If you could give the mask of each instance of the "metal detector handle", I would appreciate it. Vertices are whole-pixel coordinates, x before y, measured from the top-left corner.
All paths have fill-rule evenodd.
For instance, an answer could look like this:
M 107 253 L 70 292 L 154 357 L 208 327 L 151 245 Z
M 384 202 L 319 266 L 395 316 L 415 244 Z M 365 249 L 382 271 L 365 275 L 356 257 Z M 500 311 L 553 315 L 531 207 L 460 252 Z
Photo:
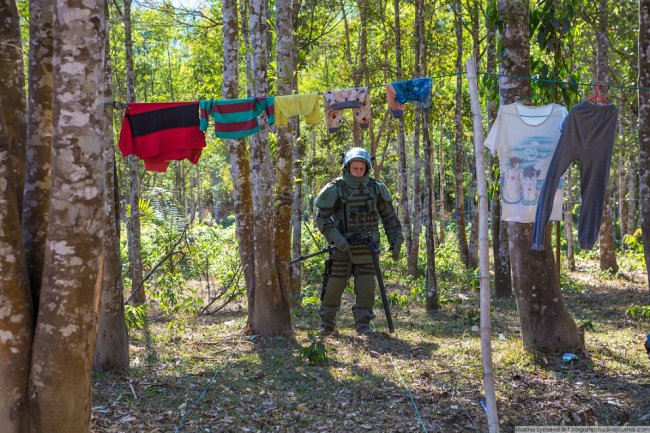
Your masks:
M 338 248 L 334 245 L 331 245 L 323 249 L 306 255 L 301 255 L 298 257 L 291 260 L 290 263 L 291 264 L 319 255 L 332 251 Z

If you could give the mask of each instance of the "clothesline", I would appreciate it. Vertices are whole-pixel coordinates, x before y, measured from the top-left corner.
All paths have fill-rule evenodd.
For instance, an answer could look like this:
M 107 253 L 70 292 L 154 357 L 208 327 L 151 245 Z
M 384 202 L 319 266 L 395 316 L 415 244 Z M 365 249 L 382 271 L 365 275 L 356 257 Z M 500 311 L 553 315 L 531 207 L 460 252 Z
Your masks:
M 532 76 L 524 76 L 504 74 L 485 72 L 479 72 L 476 74 L 480 75 L 526 80 L 534 82 L 540 82 L 572 85 L 586 87 L 595 87 L 599 84 L 606 88 L 628 90 L 639 90 L 650 91 L 650 87 L 646 87 L 622 85 L 595 83 L 588 83 L 573 81 L 558 80 L 549 78 L 539 77 L 539 73 Z M 129 103 L 118 101 L 108 101 L 104 103 L 112 106 L 116 109 L 123 109 L 127 107 Z M 467 72 L 455 72 L 425 78 L 437 79 L 455 76 L 465 75 Z M 368 87 L 367 89 L 382 88 L 386 85 L 373 85 Z M 322 94 L 324 92 L 317 92 L 318 94 Z

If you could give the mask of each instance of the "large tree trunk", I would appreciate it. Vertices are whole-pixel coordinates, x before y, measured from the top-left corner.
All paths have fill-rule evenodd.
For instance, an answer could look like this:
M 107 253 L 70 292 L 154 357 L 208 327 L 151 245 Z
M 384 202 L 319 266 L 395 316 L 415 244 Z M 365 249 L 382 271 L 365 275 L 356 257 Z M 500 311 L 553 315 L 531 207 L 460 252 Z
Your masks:
M 581 345 L 577 327 L 565 308 L 556 272 L 550 241 L 547 236 L 544 251 L 531 251 L 531 245 L 533 224 L 510 222 L 508 226 L 509 232 L 509 243 L 513 280 L 513 288 L 516 296 L 523 342 L 527 348 L 535 350 L 543 348 L 553 351 L 574 350 Z M 501 74 L 512 76 L 530 76 L 529 35 L 529 0 L 498 0 L 498 7 L 503 23 L 503 55 L 499 70 Z M 530 94 L 530 83 L 525 80 L 517 80 L 505 76 L 500 78 L 499 92 L 502 104 L 511 103 Z
M 247 289 L 248 307 L 250 312 L 254 308 L 255 280 L 255 272 L 253 238 L 253 223 L 249 156 L 245 139 L 231 139 L 226 141 L 229 150 L 231 165 L 231 175 L 233 183 L 233 195 L 239 253 Z M 239 32 L 237 6 L 237 0 L 224 0 L 222 4 L 222 12 L 224 25 L 222 26 L 224 46 L 224 68 L 222 94 L 223 99 L 238 99 L 239 83 L 238 79 L 239 49 Z M 247 327 L 250 332 L 252 318 L 249 314 Z
M 405 141 L 405 128 L 403 116 L 398 119 L 398 135 L 397 139 L 398 143 L 399 171 L 399 214 L 405 239 L 406 249 L 407 253 L 411 250 L 412 238 L 408 186 L 408 178 Z M 396 81 L 402 80 L 402 55 L 401 36 L 400 15 L 399 0 L 394 0 L 395 39 L 396 75 Z
M 91 1 L 83 3 L 69 1 L 57 1 L 55 11 L 54 88 L 52 176 L 49 223 L 46 246 L 40 307 L 34 337 L 29 395 L 32 432 L 65 433 L 90 432 L 91 372 L 103 264 L 102 243 L 106 223 L 104 203 L 105 177 L 104 152 L 105 140 L 103 136 L 105 117 L 103 102 L 104 74 L 104 3 Z
M 295 142 L 292 132 L 295 121 L 289 122 L 289 128 L 281 127 L 277 128 L 275 176 L 276 180 L 275 195 L 275 250 L 276 264 L 280 281 L 280 291 L 289 293 L 291 284 L 290 279 L 291 232 L 292 204 L 292 189 L 293 149 Z M 294 51 L 293 22 L 291 0 L 276 0 L 276 18 L 277 38 L 276 43 L 277 95 L 290 95 L 292 91 L 292 86 L 294 74 Z M 296 296 L 291 296 L 292 302 L 296 303 Z
M 618 272 L 618 265 L 616 260 L 614 234 L 612 219 L 612 209 L 610 188 L 608 188 L 599 235 L 600 265 L 600 270 L 607 270 L 614 273 Z M 599 25 L 596 31 L 596 37 L 598 46 L 597 55 L 597 81 L 601 83 L 605 83 L 609 82 L 609 50 L 608 27 L 608 0 L 600 0 L 599 9 Z M 603 93 L 607 94 L 607 88 L 604 88 Z M 609 173 L 603 175 L 609 176 Z
M 135 155 L 129 155 L 127 159 L 129 186 L 128 202 L 130 207 L 130 216 L 127 220 L 127 236 L 129 261 L 131 266 L 131 293 L 129 297 L 134 305 L 140 305 L 146 302 L 146 297 L 144 289 L 141 250 L 141 234 L 139 205 L 141 194 L 138 159 Z M 125 60 L 127 80 L 127 101 L 131 103 L 136 101 L 135 76 L 131 26 L 131 0 L 124 0 L 124 16 L 123 14 L 125 45 Z
M 463 141 L 462 120 L 462 97 L 463 77 L 459 74 L 456 81 L 455 112 L 455 162 L 454 166 L 455 180 L 455 207 L 457 222 L 457 239 L 459 246 L 460 258 L 466 269 L 472 267 L 470 263 L 470 257 L 466 229 L 466 224 L 464 200 L 465 199 L 464 188 L 465 156 Z M 462 70 L 462 21 L 460 0 L 457 0 L 454 5 L 454 22 L 457 46 L 456 61 L 456 70 Z
M 639 186 L 639 197 L 642 221 L 641 226 L 642 230 L 644 253 L 648 282 L 650 289 L 650 91 L 638 90 L 638 129 L 639 145 L 638 166 L 640 175 Z M 639 0 L 639 38 L 638 42 L 639 68 L 639 79 L 638 86 L 644 88 L 650 87 L 650 0 Z
M 115 147 L 113 141 L 113 107 L 105 103 L 104 108 L 104 151 L 103 149 L 105 182 L 104 199 L 104 211 L 107 218 L 103 243 L 104 259 L 97 334 L 93 363 L 93 369 L 97 371 L 127 371 L 129 366 L 129 347 L 124 312 L 124 290 L 121 272 L 120 251 L 120 243 L 119 202 L 117 194 L 117 180 L 115 162 Z M 105 33 L 102 40 L 105 42 L 104 101 L 113 100 L 109 41 L 108 34 L 108 26 L 109 18 L 107 1 L 104 5 Z
M 276 246 L 273 230 L 275 214 L 273 206 L 273 176 L 268 135 L 268 123 L 262 118 L 260 132 L 249 138 L 251 157 L 251 178 L 254 221 L 255 294 L 254 309 L 249 309 L 253 333 L 268 336 L 292 334 L 288 287 L 281 284 L 275 256 Z M 252 59 L 253 90 L 256 96 L 265 97 L 268 91 L 267 72 L 267 56 L 266 52 L 268 4 L 266 0 L 250 0 L 250 28 Z M 285 249 L 288 253 L 288 244 Z
M 11 169 L 10 148 L 2 111 L 3 100 L 0 98 L 0 295 L 2 310 L 0 317 L 0 327 L 2 338 L 0 338 L 0 409 L 0 431 L 8 433 L 22 433 L 28 431 L 27 385 L 29 376 L 33 323 L 32 303 L 22 245 L 20 221 L 14 181 L 14 173 Z
M 18 203 L 19 219 L 22 208 L 25 173 L 26 136 L 27 132 L 26 119 L 27 107 L 25 93 L 25 83 L 22 46 L 20 30 L 20 19 L 15 0 L 0 0 L 0 71 L 2 71 L 2 79 L 0 79 L 0 99 L 2 103 L 5 126 L 5 133 L 9 147 L 8 151 L 11 164 L 9 168 L 13 173 L 16 192 L 15 197 Z
M 22 219 L 23 240 L 35 310 L 37 310 L 41 284 L 47 226 L 48 202 L 50 191 L 50 174 L 52 131 L 52 60 L 53 44 L 52 35 L 54 2 L 41 0 L 30 2 L 30 29 L 28 110 L 26 165 L 26 173 Z

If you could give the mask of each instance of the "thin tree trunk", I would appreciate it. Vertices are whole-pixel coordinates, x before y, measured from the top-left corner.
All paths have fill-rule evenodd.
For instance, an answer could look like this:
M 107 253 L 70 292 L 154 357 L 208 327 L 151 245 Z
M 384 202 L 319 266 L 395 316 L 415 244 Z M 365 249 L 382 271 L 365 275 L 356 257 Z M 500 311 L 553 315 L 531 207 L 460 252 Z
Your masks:
M 423 137 L 425 176 L 425 187 L 424 191 L 425 201 L 425 218 L 426 224 L 425 235 L 427 260 L 426 261 L 426 307 L 427 311 L 437 311 L 440 306 L 439 297 L 440 299 L 436 274 L 435 259 L 435 208 L 436 204 L 434 190 L 433 162 L 433 146 L 430 139 L 428 124 L 426 115 L 423 115 Z
M 639 90 L 638 95 L 638 128 L 639 146 L 638 165 L 640 177 L 639 182 L 639 196 L 644 253 L 648 282 L 650 289 L 650 92 Z M 650 87 L 650 0 L 639 0 L 639 33 L 638 47 L 639 63 L 638 67 L 639 73 L 639 79 L 638 86 L 645 88 Z
M 569 270 L 573 271 L 576 269 L 575 264 L 573 233 L 573 220 L 572 216 L 573 204 L 572 178 L 571 175 L 572 167 L 570 165 L 567 171 L 565 186 L 564 190 L 566 195 L 564 211 L 564 220 L 565 236 L 567 244 L 567 263 Z
M 462 117 L 462 89 L 463 77 L 459 75 L 456 81 L 455 112 L 455 164 L 454 168 L 455 178 L 455 207 L 457 222 L 457 238 L 461 260 L 467 270 L 470 266 L 469 250 L 466 230 L 464 182 L 465 153 L 463 144 Z M 463 50 L 462 31 L 462 21 L 460 0 L 457 0 L 454 6 L 454 22 L 457 46 L 456 61 L 456 70 L 460 71 L 462 68 L 462 54 Z
M 124 312 L 124 290 L 121 272 L 120 251 L 120 233 L 119 212 L 117 196 L 117 181 L 115 165 L 115 147 L 113 141 L 113 108 L 109 105 L 105 104 L 103 108 L 104 112 L 104 148 L 103 152 L 104 160 L 105 187 L 104 194 L 104 211 L 107 218 L 103 242 L 104 258 L 104 263 L 96 344 L 93 359 L 93 370 L 98 371 L 127 371 L 129 366 L 129 347 Z M 103 101 L 113 100 L 108 27 L 109 18 L 108 3 L 104 2 L 105 33 L 102 38 L 105 43 L 104 88 Z
M 275 172 L 276 176 L 275 195 L 276 212 L 275 217 L 275 253 L 281 291 L 289 294 L 291 285 L 290 274 L 292 203 L 292 177 L 293 163 L 292 159 L 295 141 L 292 133 L 294 122 L 289 122 L 289 128 L 281 127 L 277 128 Z M 277 39 L 276 43 L 277 95 L 291 95 L 294 75 L 294 58 L 295 54 L 291 0 L 276 0 L 276 19 Z M 295 298 L 291 297 L 292 303 L 296 302 Z
M 127 220 L 127 232 L 128 254 L 131 267 L 131 293 L 129 297 L 135 305 L 140 305 L 146 302 L 146 296 L 143 281 L 140 215 L 139 205 L 141 194 L 138 159 L 135 155 L 129 155 L 127 160 L 129 183 L 129 190 L 128 200 L 130 211 L 130 216 Z M 127 101 L 132 103 L 136 100 L 135 77 L 131 25 L 131 0 L 124 0 L 124 13 L 123 17 L 125 44 L 125 60 L 127 80 Z
M 494 157 L 490 153 L 488 156 L 488 176 L 490 184 L 496 186 L 497 190 L 493 192 L 490 202 L 490 214 L 494 268 L 494 289 L 496 298 L 508 298 L 513 296 L 511 280 L 510 259 L 509 254 L 507 234 L 507 225 L 501 221 L 501 210 L 499 193 L 498 188 L 498 179 L 495 179 L 494 168 L 499 166 L 498 158 Z M 493 23 L 490 19 L 486 19 L 487 39 L 486 55 L 487 65 L 487 72 L 493 73 L 496 72 L 497 57 L 496 46 L 496 30 Z M 490 97 L 487 102 L 487 106 L 488 124 L 490 129 L 496 119 L 497 113 L 497 100 Z
M 611 191 L 610 187 L 608 187 L 599 235 L 600 265 L 600 270 L 607 270 L 614 273 L 618 272 L 618 265 L 616 260 L 614 234 L 612 218 Z M 608 27 L 608 0 L 600 0 L 599 7 L 599 25 L 596 31 L 596 37 L 598 45 L 597 56 L 597 81 L 601 83 L 609 83 L 609 48 Z M 602 92 L 607 94 L 607 87 Z M 609 172 L 603 175 L 609 176 Z
M 411 251 L 412 238 L 408 186 L 408 178 L 405 141 L 405 129 L 403 116 L 398 119 L 398 143 L 399 173 L 400 209 L 399 214 L 406 243 L 406 251 Z M 399 0 L 394 0 L 395 37 L 396 75 L 396 81 L 402 80 L 402 53 L 401 38 L 400 17 Z
M 470 212 L 472 225 L 471 226 L 468 246 L 469 258 L 469 264 L 471 268 L 477 268 L 479 263 L 479 219 L 477 198 L 478 196 L 478 191 L 476 167 L 470 166 L 471 177 Z M 478 65 L 481 63 L 480 52 L 480 45 L 481 43 L 479 35 L 479 4 L 478 0 L 473 0 L 471 7 L 467 6 L 471 16 L 471 30 L 473 57 Z
M 412 188 L 412 240 L 410 244 L 410 249 L 407 250 L 407 274 L 417 279 L 417 277 L 420 236 L 422 228 L 422 204 L 421 181 L 422 162 L 420 152 L 420 140 L 426 120 L 424 118 L 425 114 L 422 109 L 418 109 L 415 115 L 415 127 L 413 143 L 413 165 Z M 424 9 L 422 0 L 415 1 L 416 11 L 416 20 L 415 24 L 416 28 L 415 53 L 416 60 L 415 65 L 415 71 L 416 75 L 422 77 L 426 69 L 424 51 Z
M 5 134 L 8 141 L 10 164 L 9 169 L 13 172 L 14 179 L 13 184 L 16 189 L 15 197 L 18 203 L 19 219 L 22 211 L 25 176 L 25 161 L 27 128 L 26 119 L 27 107 L 25 91 L 25 81 L 23 61 L 23 54 L 20 30 L 20 19 L 15 0 L 0 0 L 0 70 L 3 74 L 0 84 L 0 99 L 2 103 L 5 123 Z
M 628 189 L 629 199 L 628 212 L 627 216 L 629 229 L 633 233 L 638 225 L 636 220 L 637 208 L 637 190 L 638 186 L 637 184 L 638 178 L 637 169 L 637 155 L 632 151 L 629 159 L 628 182 Z
M 442 244 L 445 243 L 446 235 L 445 225 L 448 218 L 446 204 L 446 190 L 445 186 L 446 182 L 445 176 L 446 168 L 445 160 L 444 121 L 441 119 L 440 128 L 439 157 L 439 187 L 440 191 L 439 193 L 440 213 L 439 211 L 440 219 L 440 238 L 438 244 Z
M 231 165 L 231 175 L 233 183 L 233 195 L 236 223 L 236 230 L 239 248 L 239 253 L 247 289 L 248 307 L 250 312 L 254 307 L 255 301 L 255 272 L 253 235 L 254 229 L 250 174 L 249 154 L 244 139 L 231 139 L 226 141 L 229 150 Z M 223 99 L 236 99 L 238 95 L 239 33 L 237 9 L 237 0 L 224 0 L 222 4 L 224 53 L 224 68 L 222 94 Z M 247 329 L 252 330 L 251 315 L 248 315 Z
M 630 233 L 627 216 L 628 214 L 628 198 L 626 192 L 627 183 L 626 178 L 626 163 L 628 151 L 628 142 L 626 132 L 627 132 L 626 123 L 624 105 L 621 103 L 619 119 L 619 130 L 623 131 L 618 160 L 618 210 L 621 238 Z
M 479 235 L 480 281 L 480 320 L 483 378 L 486 400 L 489 433 L 495 433 L 499 431 L 499 425 L 496 401 L 492 358 L 491 337 L 492 333 L 490 311 L 489 256 L 488 211 L 488 204 L 484 157 L 484 147 L 483 126 L 476 71 L 476 61 L 474 57 L 467 61 L 466 66 L 472 108 L 475 158 L 478 188 Z
M 513 287 L 516 297 L 524 347 L 534 350 L 545 348 L 551 351 L 563 351 L 574 350 L 582 345 L 575 323 L 566 310 L 558 281 L 549 237 L 545 237 L 545 246 L 543 251 L 531 251 L 531 244 L 533 224 L 508 222 L 509 246 L 513 279 Z M 503 55 L 499 73 L 510 76 L 530 76 L 529 29 L 529 0 L 498 0 L 498 8 L 503 24 Z M 517 80 L 503 75 L 500 79 L 500 96 L 502 104 L 509 103 L 530 95 L 530 83 L 525 80 Z
M 20 220 L 13 171 L 11 170 L 10 147 L 3 116 L 3 101 L 0 97 L 0 294 L 3 312 L 0 316 L 0 327 L 3 336 L 0 340 L 0 411 L 0 431 L 8 433 L 22 433 L 27 431 L 29 410 L 27 403 L 27 387 L 30 369 L 33 322 L 32 302 L 21 236 Z
M 104 258 L 102 244 L 106 224 L 104 198 L 106 170 L 104 163 L 105 140 L 103 136 L 105 117 L 103 101 L 105 81 L 104 68 L 104 38 L 106 34 L 103 2 L 78 3 L 69 0 L 56 2 L 54 65 L 58 65 L 54 80 L 52 178 L 49 220 L 39 314 L 34 336 L 29 394 L 32 432 L 65 433 L 90 431 L 91 371 Z
M 30 6 L 30 30 L 28 110 L 26 166 L 26 174 L 22 220 L 23 240 L 34 307 L 37 312 L 42 277 L 48 216 L 48 202 L 50 191 L 50 176 L 52 129 L 52 60 L 53 44 L 52 35 L 54 2 L 49 1 L 31 1 Z
M 250 137 L 249 142 L 251 158 L 251 178 L 254 221 L 255 295 L 255 306 L 250 313 L 253 333 L 268 336 L 292 334 L 288 287 L 281 284 L 275 256 L 276 245 L 273 231 L 275 214 L 272 203 L 273 176 L 268 135 L 268 123 L 262 118 L 260 132 Z M 265 97 L 268 91 L 266 45 L 268 5 L 266 0 L 250 0 L 250 28 L 252 59 L 253 89 L 256 96 Z

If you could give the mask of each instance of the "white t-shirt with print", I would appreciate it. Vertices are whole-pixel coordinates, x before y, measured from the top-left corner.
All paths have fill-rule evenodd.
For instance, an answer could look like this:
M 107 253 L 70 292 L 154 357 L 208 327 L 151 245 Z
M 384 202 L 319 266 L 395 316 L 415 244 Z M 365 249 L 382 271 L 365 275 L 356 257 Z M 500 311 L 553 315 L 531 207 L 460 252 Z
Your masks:
M 537 204 L 551 160 L 559 139 L 563 122 L 568 113 L 565 107 L 557 104 L 550 104 L 543 106 L 527 106 L 518 103 L 502 105 L 484 144 L 493 154 L 498 153 L 500 162 L 501 220 L 528 223 L 534 223 Z M 562 179 L 556 192 L 550 220 L 561 220 L 564 180 Z

